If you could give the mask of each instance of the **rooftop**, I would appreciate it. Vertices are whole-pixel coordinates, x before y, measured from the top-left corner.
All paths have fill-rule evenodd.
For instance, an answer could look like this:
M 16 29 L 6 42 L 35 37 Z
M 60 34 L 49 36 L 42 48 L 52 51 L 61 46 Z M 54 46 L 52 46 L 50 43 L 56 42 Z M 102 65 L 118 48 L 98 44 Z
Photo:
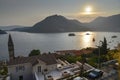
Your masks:
M 44 62 L 48 65 L 55 64 L 57 63 L 56 58 L 55 59 L 54 55 L 50 54 L 43 54 L 41 55 L 34 56 L 28 57 L 16 57 L 16 58 L 9 61 L 8 64 L 9 66 L 12 65 L 22 64 L 27 63 L 32 63 L 30 64 L 34 65 L 38 63 L 38 60 L 40 60 Z
M 48 76 L 52 76 L 54 79 L 55 80 L 59 79 L 63 80 L 60 78 L 65 78 L 67 76 L 71 76 L 78 75 L 80 71 L 79 67 L 82 65 L 80 65 L 81 63 L 80 62 L 78 63 L 79 62 L 70 64 L 69 62 L 69 65 L 67 61 L 67 63 L 61 60 L 57 61 L 60 63 L 57 65 L 57 69 L 46 74 L 46 78 Z M 44 80 L 44 75 L 40 73 L 35 73 L 35 74 L 37 78 L 37 80 Z M 85 67 L 86 71 L 87 70 L 94 68 L 95 67 L 92 67 L 88 64 L 86 63 L 84 67 Z M 64 65 L 60 65 L 63 64 L 64 63 Z

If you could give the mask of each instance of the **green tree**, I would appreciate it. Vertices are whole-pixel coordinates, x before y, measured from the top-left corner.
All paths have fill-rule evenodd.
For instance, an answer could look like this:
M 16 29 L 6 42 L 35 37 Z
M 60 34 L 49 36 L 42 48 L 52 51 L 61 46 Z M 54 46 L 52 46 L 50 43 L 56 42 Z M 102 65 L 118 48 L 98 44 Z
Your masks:
M 108 53 L 107 42 L 106 38 L 104 36 L 104 41 L 102 41 L 101 52 L 103 53 L 100 53 L 106 55 Z
M 2 66 L 0 69 L 0 75 L 7 75 L 8 71 L 8 70 L 7 66 Z
M 40 55 L 41 54 L 40 50 L 35 50 L 35 49 L 31 51 L 29 55 L 29 58 L 31 56 Z

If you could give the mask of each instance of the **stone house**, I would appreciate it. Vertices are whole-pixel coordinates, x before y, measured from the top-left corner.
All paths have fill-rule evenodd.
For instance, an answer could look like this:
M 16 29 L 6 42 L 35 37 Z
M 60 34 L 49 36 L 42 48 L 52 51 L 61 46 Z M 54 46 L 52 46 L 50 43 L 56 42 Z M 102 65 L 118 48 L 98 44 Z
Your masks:
M 9 60 L 7 64 L 8 66 L 8 73 L 10 76 L 10 80 L 36 80 L 35 74 L 39 74 L 40 73 L 44 75 L 46 73 L 56 69 L 57 67 L 57 62 L 55 57 L 53 56 L 55 55 L 49 54 L 44 54 L 35 56 L 27 57 L 15 57 L 14 54 L 14 46 L 11 35 L 9 35 L 8 45 L 9 55 Z

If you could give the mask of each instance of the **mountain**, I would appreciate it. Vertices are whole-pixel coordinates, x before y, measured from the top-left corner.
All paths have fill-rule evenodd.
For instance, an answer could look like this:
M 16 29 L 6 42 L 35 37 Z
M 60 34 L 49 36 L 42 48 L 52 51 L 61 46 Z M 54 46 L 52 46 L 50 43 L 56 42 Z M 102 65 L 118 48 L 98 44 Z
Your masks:
M 51 33 L 66 32 L 76 32 L 89 30 L 89 29 L 83 26 L 82 23 L 78 22 L 80 21 L 74 20 L 70 20 L 62 16 L 58 15 L 54 15 L 50 16 L 46 18 L 40 22 L 36 23 L 33 27 L 26 28 L 18 31 L 22 31 L 34 33 Z
M 25 27 L 28 27 L 26 26 L 14 25 L 12 26 L 0 26 L 0 29 L 7 31 L 17 29 Z
M 24 31 L 29 28 L 31 27 L 17 27 L 19 28 L 14 28 L 9 31 Z
M 0 30 L 0 34 L 6 34 L 6 32 L 2 30 Z
M 114 15 L 106 17 L 98 17 L 94 20 L 88 23 L 82 23 L 76 20 L 71 20 L 59 15 L 55 15 L 49 16 L 40 22 L 36 23 L 33 27 L 29 27 L 17 28 L 13 29 L 13 31 L 21 31 L 35 33 L 51 33 L 66 32 L 73 32 L 88 31 L 104 31 L 109 32 L 107 31 L 114 32 L 120 32 L 120 14 L 116 14 L 118 15 Z
M 99 17 L 94 20 L 91 22 L 87 24 L 84 25 L 88 26 L 88 28 L 92 29 L 94 31 L 107 31 L 116 32 L 120 32 L 120 14 L 116 14 L 118 15 L 114 15 L 107 17 Z

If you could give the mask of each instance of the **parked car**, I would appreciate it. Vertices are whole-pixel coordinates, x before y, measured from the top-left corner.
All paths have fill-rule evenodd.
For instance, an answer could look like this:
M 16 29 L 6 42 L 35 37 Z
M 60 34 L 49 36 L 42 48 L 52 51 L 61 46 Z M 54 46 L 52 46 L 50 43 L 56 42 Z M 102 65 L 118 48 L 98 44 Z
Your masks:
M 87 76 L 92 79 L 94 79 L 102 77 L 103 73 L 104 72 L 98 69 L 94 69 L 90 71 L 89 71 Z

